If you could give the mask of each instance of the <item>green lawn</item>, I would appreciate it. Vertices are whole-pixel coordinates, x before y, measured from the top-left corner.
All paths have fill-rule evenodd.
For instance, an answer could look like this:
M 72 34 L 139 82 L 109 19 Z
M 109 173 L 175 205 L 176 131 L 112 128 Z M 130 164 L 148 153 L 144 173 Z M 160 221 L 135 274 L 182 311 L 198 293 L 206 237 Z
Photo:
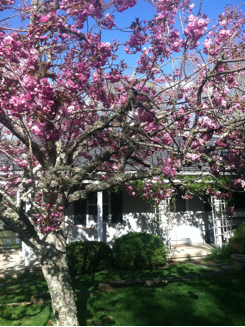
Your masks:
M 31 305 L 9 306 L 4 306 L 0 307 L 0 325 L 3 326 L 47 326 L 49 321 L 54 322 L 53 314 L 52 310 L 51 303 L 45 303 L 38 305 Z
M 136 286 L 119 288 L 115 291 L 97 296 L 91 296 L 87 301 L 88 319 L 88 325 L 145 326 L 159 326 L 167 325 L 171 326 L 186 325 L 192 326 L 215 325 L 224 326 L 226 325 L 245 326 L 245 273 L 240 274 L 232 274 L 214 277 L 201 280 L 194 280 L 187 282 L 180 282 L 156 286 Z
M 200 280 L 193 280 L 186 283 L 181 282 L 154 286 L 140 286 L 122 287 L 113 292 L 95 296 L 80 296 L 76 301 L 80 325 L 184 325 L 245 325 L 245 274 L 236 273 Z M 87 291 L 98 290 L 99 282 L 116 280 L 142 278 L 156 278 L 188 276 L 211 271 L 200 267 L 188 264 L 180 264 L 153 271 L 104 271 L 97 273 L 73 277 L 73 285 L 74 291 Z M 40 305 L 0 306 L 0 326 L 17 325 L 47 325 L 54 320 L 50 303 Z M 0 288 L 0 303 L 23 302 L 30 302 L 31 294 L 47 292 L 47 284 L 41 276 L 33 276 L 32 281 L 14 280 L 0 280 L 0 284 L 6 282 L 6 286 Z

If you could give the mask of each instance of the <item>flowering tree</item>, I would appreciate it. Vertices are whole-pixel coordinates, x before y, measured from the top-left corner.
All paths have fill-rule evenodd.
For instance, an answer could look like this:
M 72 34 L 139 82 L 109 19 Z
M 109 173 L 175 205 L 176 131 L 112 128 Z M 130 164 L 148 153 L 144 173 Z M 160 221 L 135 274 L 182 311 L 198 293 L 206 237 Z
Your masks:
M 0 9 L 5 16 L 0 22 L 0 152 L 12 165 L 1 165 L 0 204 L 0 217 L 6 228 L 19 234 L 20 239 L 28 245 L 41 260 L 42 269 L 48 284 L 57 325 L 78 325 L 70 275 L 65 259 L 66 251 L 66 231 L 64 219 L 65 210 L 73 201 L 86 198 L 90 192 L 103 191 L 118 185 L 125 185 L 131 195 L 135 195 L 134 180 L 145 179 L 151 181 L 162 176 L 174 186 L 174 176 L 184 168 L 199 164 L 200 173 L 209 172 L 215 179 L 225 172 L 236 173 L 236 180 L 228 188 L 235 186 L 245 187 L 243 151 L 245 144 L 244 126 L 245 95 L 242 81 L 244 76 L 245 46 L 244 27 L 245 17 L 239 8 L 227 7 L 217 20 L 215 25 L 210 26 L 208 17 L 202 14 L 202 0 L 194 15 L 194 4 L 189 0 L 161 0 L 149 1 L 149 8 L 153 7 L 154 13 L 150 21 L 136 19 L 127 23 L 126 29 L 117 25 L 114 16 L 137 5 L 137 0 L 53 0 L 25 2 L 16 5 L 14 0 L 0 0 Z M 159 201 L 172 193 L 173 189 L 162 186 L 153 194 L 148 183 L 143 191 L 143 196 L 150 194 L 158 197 Z M 137 64 L 133 72 L 129 71 L 127 63 L 118 56 L 121 46 L 127 54 L 138 56 Z M 126 31 L 129 35 L 123 45 L 117 39 L 109 40 L 107 30 Z M 17 28 L 10 25 L 17 16 L 22 20 L 21 26 Z M 25 202 L 30 203 L 30 210 L 26 213 Z M 9 18 L 9 9 L 16 10 Z

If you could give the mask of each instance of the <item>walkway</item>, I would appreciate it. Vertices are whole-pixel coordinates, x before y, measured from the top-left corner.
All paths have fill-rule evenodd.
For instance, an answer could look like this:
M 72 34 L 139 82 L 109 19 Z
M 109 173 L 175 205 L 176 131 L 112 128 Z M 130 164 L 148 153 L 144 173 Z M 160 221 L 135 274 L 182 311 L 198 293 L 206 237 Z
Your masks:
M 25 273 L 25 268 L 24 261 L 22 258 L 22 251 L 21 249 L 15 250 L 17 249 L 11 249 L 5 250 L 1 249 L 0 256 L 0 278 L 6 278 L 10 277 L 12 278 L 16 278 L 21 274 Z M 38 269 L 36 268 L 40 267 L 40 262 L 33 254 L 31 262 L 31 267 L 34 269 Z
M 172 245 L 173 256 L 173 260 L 176 261 L 180 261 L 195 260 L 200 259 L 206 256 L 209 252 L 212 247 L 210 245 L 206 244 L 189 244 L 187 245 Z

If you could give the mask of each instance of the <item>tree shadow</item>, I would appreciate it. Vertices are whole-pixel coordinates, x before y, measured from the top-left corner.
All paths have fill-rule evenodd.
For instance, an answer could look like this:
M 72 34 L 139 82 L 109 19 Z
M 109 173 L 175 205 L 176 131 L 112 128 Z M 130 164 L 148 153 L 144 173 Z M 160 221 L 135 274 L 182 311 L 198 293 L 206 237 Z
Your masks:
M 35 305 L 29 304 L 17 306 L 4 306 L 0 307 L 0 317 L 6 321 L 9 325 L 16 325 L 16 324 L 21 326 L 30 325 L 46 325 L 49 320 L 52 319 L 52 311 L 51 304 L 49 303 L 42 303 L 44 304 Z
M 98 297 L 92 297 L 88 300 L 89 314 L 89 319 L 96 317 L 98 322 L 102 325 L 106 325 L 105 317 L 111 316 L 116 325 L 132 325 L 159 326 L 167 325 L 171 326 L 180 325 L 200 326 L 205 325 L 244 325 L 245 319 L 244 315 L 245 309 L 244 297 L 245 293 L 244 277 L 231 274 L 232 275 L 220 276 L 210 279 L 190 281 L 187 283 L 174 283 L 166 285 L 152 286 L 135 286 L 120 288 L 113 292 L 103 294 Z M 233 283 L 231 287 L 232 280 L 238 280 L 237 284 Z

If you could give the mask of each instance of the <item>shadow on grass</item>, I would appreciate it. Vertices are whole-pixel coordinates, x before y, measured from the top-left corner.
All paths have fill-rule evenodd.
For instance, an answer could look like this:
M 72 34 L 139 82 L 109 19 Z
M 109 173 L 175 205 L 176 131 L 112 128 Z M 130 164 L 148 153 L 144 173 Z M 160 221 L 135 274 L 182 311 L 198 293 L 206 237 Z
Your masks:
M 89 291 L 98 290 L 99 284 L 101 282 L 111 281 L 126 280 L 136 279 L 153 278 L 179 277 L 182 276 L 190 276 L 210 272 L 210 269 L 205 269 L 197 265 L 191 265 L 187 263 L 183 263 L 174 265 L 170 266 L 167 266 L 161 269 L 155 270 L 149 271 L 151 270 L 128 271 L 124 270 L 118 270 L 104 271 L 73 277 L 73 287 L 74 291 Z
M 232 316 L 234 312 L 234 303 L 238 304 L 238 292 L 244 289 L 244 276 L 243 280 L 243 287 L 240 287 L 240 280 L 235 278 L 231 279 L 227 276 L 221 276 L 214 279 L 191 281 L 187 283 L 175 283 L 165 286 L 160 284 L 152 287 L 135 286 L 116 289 L 117 291 L 96 297 L 82 296 L 76 299 L 80 325 L 86 325 L 86 321 L 92 325 L 155 325 L 215 325 L 229 324 L 234 325 L 233 318 L 229 320 L 224 316 L 229 310 L 228 302 L 220 312 L 219 309 L 222 305 L 222 300 L 233 302 L 230 306 Z M 162 269 L 150 271 L 124 271 L 120 270 L 106 271 L 73 277 L 73 289 L 77 292 L 98 290 L 99 282 L 144 278 L 159 278 L 188 276 L 211 271 L 194 265 L 184 263 L 171 266 L 167 266 Z M 31 281 L 26 278 L 7 283 L 7 287 L 1 288 L 1 303 L 20 302 L 29 302 L 33 294 L 48 292 L 47 284 L 42 276 L 36 276 Z M 36 316 L 44 325 L 53 318 L 51 303 L 46 303 L 39 307 L 39 313 L 36 309 L 29 314 L 22 306 L 18 319 L 14 316 L 7 319 L 3 325 L 14 325 L 36 325 L 35 321 L 30 324 Z M 236 325 L 240 324 L 241 320 L 238 309 Z M 220 284 L 222 280 L 227 282 Z M 245 313 L 244 303 L 242 305 Z
M 23 275 L 22 278 L 18 279 L 11 280 L 11 279 L 6 281 L 4 286 L 0 288 L 1 301 L 1 305 L 2 304 L 21 302 L 30 302 L 31 298 L 32 295 L 36 293 L 47 293 L 48 291 L 47 283 L 43 277 L 38 275 Z
M 230 274 L 230 275 L 214 277 L 203 280 L 193 280 L 186 283 L 175 283 L 150 287 L 144 286 L 136 286 L 120 288 L 113 292 L 90 297 L 87 307 L 89 312 L 88 319 L 88 325 L 109 325 L 109 322 L 114 325 L 132 325 L 136 326 L 143 325 L 154 325 L 152 326 L 167 325 L 171 326 L 180 325 L 188 325 L 192 326 L 201 325 L 245 325 L 245 291 L 244 274 Z
M 15 325 L 18 326 L 42 326 L 47 325 L 48 321 L 50 320 L 54 321 L 52 312 L 52 308 L 50 303 L 45 303 L 40 305 L 31 305 L 9 306 L 4 306 L 0 307 L 0 324 L 3 326 Z

